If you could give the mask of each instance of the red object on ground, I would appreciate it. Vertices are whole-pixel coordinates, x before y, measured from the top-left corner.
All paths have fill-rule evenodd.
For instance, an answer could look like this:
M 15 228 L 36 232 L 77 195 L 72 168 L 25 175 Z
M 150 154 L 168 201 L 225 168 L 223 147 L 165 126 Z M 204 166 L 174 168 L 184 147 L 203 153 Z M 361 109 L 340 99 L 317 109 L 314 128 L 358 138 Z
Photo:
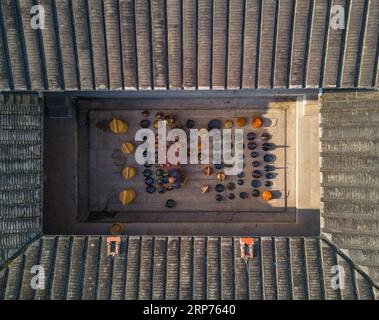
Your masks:
M 253 119 L 252 123 L 252 127 L 256 129 L 261 127 L 263 124 L 263 122 L 261 118 L 257 117 Z

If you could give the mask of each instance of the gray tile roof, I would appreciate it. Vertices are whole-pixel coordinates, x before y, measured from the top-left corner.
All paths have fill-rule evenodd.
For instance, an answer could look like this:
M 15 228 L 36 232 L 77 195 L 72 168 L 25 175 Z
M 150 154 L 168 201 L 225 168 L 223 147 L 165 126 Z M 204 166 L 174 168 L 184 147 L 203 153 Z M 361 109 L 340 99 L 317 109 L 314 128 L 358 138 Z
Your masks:
M 120 255 L 113 258 L 106 256 L 106 237 L 89 236 L 61 237 L 44 236 L 32 244 L 21 254 L 10 263 L 8 267 L 0 272 L 0 299 L 159 299 L 268 299 L 376 299 L 378 292 L 368 277 L 354 266 L 348 258 L 339 254 L 329 243 L 319 239 L 309 238 L 262 238 L 258 239 L 254 258 L 246 265 L 240 257 L 240 246 L 238 238 L 222 237 L 154 237 L 150 236 L 136 237 L 122 237 Z M 35 265 L 42 265 L 45 270 L 45 290 L 32 290 L 30 283 L 32 276 L 30 269 Z M 334 274 L 330 272 L 332 265 L 340 264 L 345 273 L 345 288 L 334 290 L 330 284 Z
M 323 233 L 329 237 L 339 248 L 344 249 L 349 256 L 362 267 L 379 283 L 379 129 L 379 92 L 355 92 L 336 92 L 323 95 L 321 110 L 321 162 L 322 184 L 322 214 L 324 221 Z
M 42 167 L 42 131 L 43 125 L 42 108 L 37 95 L 7 94 L 0 94 L 0 266 L 29 241 L 33 239 L 41 230 L 42 208 L 42 183 L 41 179 Z
M 362 0 L 347 1 L 303 0 L 264 1 L 254 0 L 217 1 L 167 0 L 140 0 L 39 0 L 45 9 L 46 27 L 42 30 L 32 30 L 30 22 L 30 8 L 36 2 L 31 0 L 16 1 L 2 1 L 0 5 L 0 89 L 6 90 L 71 89 L 89 90 L 98 89 L 215 88 L 219 89 L 305 87 L 313 88 L 324 87 L 378 87 L 378 57 L 377 53 L 379 26 L 379 0 L 366 1 Z M 345 30 L 328 28 L 331 4 L 344 5 L 347 18 Z

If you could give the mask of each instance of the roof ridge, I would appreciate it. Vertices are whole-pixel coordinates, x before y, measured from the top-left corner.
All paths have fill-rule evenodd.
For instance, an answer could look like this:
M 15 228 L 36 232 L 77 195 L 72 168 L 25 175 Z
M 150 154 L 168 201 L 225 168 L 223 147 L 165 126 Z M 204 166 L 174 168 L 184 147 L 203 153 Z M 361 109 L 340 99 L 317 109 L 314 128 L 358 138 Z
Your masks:
M 17 251 L 9 258 L 4 261 L 3 264 L 0 265 L 0 272 L 1 272 L 8 267 L 10 263 L 11 263 L 21 255 L 34 243 L 39 240 L 44 236 L 42 232 L 39 233 L 31 239 L 25 243 L 26 244 Z
M 345 253 L 339 247 L 326 237 L 322 234 L 319 238 L 326 243 L 332 248 L 342 257 L 353 267 L 374 287 L 378 290 L 379 290 L 379 284 L 357 264 Z

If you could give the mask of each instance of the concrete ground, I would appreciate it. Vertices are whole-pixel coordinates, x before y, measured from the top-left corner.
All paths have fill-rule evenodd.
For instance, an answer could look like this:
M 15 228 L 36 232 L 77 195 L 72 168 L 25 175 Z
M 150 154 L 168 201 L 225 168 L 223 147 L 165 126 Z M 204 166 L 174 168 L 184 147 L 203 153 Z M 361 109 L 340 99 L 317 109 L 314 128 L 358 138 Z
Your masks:
M 45 164 L 46 181 L 44 231 L 51 234 L 107 234 L 111 222 L 127 223 L 124 231 L 129 234 L 160 234 L 269 235 L 317 235 L 319 231 L 318 104 L 314 99 L 307 101 L 305 95 L 296 98 L 275 98 L 265 97 L 252 99 L 246 98 L 230 99 L 226 98 L 210 99 L 87 99 L 71 106 L 71 117 L 52 117 L 47 114 L 45 124 L 45 137 L 46 141 Z M 215 191 L 199 201 L 194 201 L 200 197 L 199 181 L 195 178 L 188 188 L 185 196 L 181 197 L 180 193 L 165 195 L 149 195 L 149 199 L 145 198 L 143 179 L 141 177 L 133 182 L 139 197 L 131 210 L 122 210 L 117 200 L 118 191 L 127 186 L 127 182 L 123 181 L 118 167 L 109 167 L 110 151 L 120 145 L 121 140 L 108 137 L 93 127 L 96 119 L 111 116 L 127 116 L 132 127 L 140 121 L 133 121 L 133 117 L 140 119 L 139 113 L 144 109 L 159 110 L 163 108 L 169 111 L 178 110 L 183 120 L 191 116 L 196 118 L 196 108 L 199 113 L 198 119 L 206 118 L 202 109 L 214 111 L 207 121 L 216 118 L 232 118 L 254 114 L 261 114 L 267 121 L 264 130 L 271 131 L 276 148 L 278 175 L 274 182 L 274 189 L 280 192 L 280 197 L 272 201 L 269 206 L 261 201 L 253 199 L 237 200 L 232 205 L 214 201 Z M 174 213 L 164 209 L 165 197 L 173 198 L 180 204 Z M 250 181 L 244 181 L 251 190 Z

